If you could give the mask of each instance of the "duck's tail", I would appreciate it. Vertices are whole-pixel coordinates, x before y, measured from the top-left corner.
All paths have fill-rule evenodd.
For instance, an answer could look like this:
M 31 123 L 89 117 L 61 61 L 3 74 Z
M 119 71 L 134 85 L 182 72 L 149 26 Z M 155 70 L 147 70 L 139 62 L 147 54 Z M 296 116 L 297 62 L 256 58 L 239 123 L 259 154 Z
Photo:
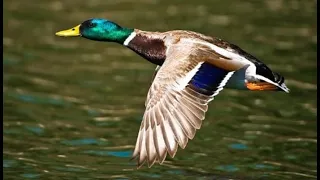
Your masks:
M 236 71 L 230 79 L 225 87 L 227 88 L 236 89 L 248 90 L 255 91 L 283 91 L 289 93 L 290 90 L 287 88 L 284 82 L 285 81 L 284 77 L 277 73 L 273 72 L 269 69 L 266 70 L 269 70 L 268 77 L 258 74 L 255 75 L 254 79 L 249 79 L 246 75 L 246 71 L 249 66 L 249 65 L 246 66 Z
M 289 93 L 290 89 L 288 88 L 287 87 L 284 82 L 285 80 L 285 78 L 279 74 L 274 72 L 273 73 L 273 77 L 274 75 L 275 82 L 277 85 L 280 91 L 281 90 L 282 90 L 288 93 Z

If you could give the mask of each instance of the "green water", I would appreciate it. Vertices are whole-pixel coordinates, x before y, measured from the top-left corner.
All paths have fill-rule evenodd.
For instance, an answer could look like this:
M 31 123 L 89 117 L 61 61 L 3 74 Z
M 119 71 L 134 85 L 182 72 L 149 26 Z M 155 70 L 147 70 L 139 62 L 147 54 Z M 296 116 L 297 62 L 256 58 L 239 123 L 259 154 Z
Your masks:
M 4 52 L 3 67 L 4 73 L 3 96 L 4 100 L 3 157 L 3 165 L 4 179 L 77 179 L 81 180 L 98 179 L 226 179 L 316 179 L 317 174 L 316 137 L 316 45 L 316 1 L 312 0 L 252 0 L 242 1 L 228 0 L 220 1 L 216 0 L 194 1 L 149 0 L 133 1 L 124 0 L 110 1 L 95 0 L 87 1 L 48 1 L 32 0 L 28 1 L 8 0 L 4 2 Z M 144 168 L 136 170 L 135 162 L 129 161 L 136 139 L 144 109 L 144 102 L 155 66 L 140 57 L 129 50 L 116 44 L 96 42 L 78 38 L 68 39 L 53 36 L 56 31 L 74 26 L 91 17 L 101 17 L 110 19 L 124 26 L 153 31 L 164 31 L 176 29 L 187 29 L 222 38 L 236 44 L 259 58 L 274 70 L 286 77 L 287 85 L 291 90 L 290 94 L 278 92 L 248 92 L 232 90 L 225 90 L 212 102 L 202 127 L 184 150 L 179 149 L 174 159 L 168 158 L 162 166 L 156 165 L 150 169 Z

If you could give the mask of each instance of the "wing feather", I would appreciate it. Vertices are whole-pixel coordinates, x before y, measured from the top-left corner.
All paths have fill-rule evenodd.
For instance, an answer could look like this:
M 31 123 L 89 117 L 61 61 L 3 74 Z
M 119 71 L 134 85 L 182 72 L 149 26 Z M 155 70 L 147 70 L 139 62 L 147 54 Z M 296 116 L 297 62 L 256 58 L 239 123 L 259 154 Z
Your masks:
M 187 54 L 175 53 L 180 51 L 170 49 L 168 50 L 170 54 L 160 69 L 157 69 L 154 80 L 149 90 L 146 102 L 145 103 L 146 109 L 137 139 L 136 146 L 132 157 L 138 157 L 138 165 L 140 168 L 147 160 L 149 168 L 156 162 L 163 163 L 166 157 L 167 153 L 174 158 L 179 145 L 184 150 L 189 140 L 194 138 L 197 129 L 200 129 L 208 108 L 208 104 L 213 98 L 223 87 L 225 83 L 221 85 L 221 82 L 224 82 L 224 78 L 217 77 L 220 84 L 216 88 L 212 88 L 211 85 L 201 81 L 202 77 L 207 74 L 204 72 L 200 73 L 199 77 L 193 80 L 205 88 L 210 87 L 205 94 L 200 91 L 190 83 L 192 78 L 196 75 L 200 67 L 202 67 L 203 60 L 198 58 L 197 53 L 192 49 Z M 211 89 L 216 89 L 211 94 L 207 94 Z M 209 79 L 213 76 L 211 72 Z

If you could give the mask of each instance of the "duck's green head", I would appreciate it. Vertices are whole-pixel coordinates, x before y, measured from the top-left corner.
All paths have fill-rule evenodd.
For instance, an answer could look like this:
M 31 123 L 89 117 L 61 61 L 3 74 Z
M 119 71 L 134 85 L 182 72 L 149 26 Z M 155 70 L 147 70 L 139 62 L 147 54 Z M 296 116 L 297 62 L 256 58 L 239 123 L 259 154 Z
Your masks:
M 132 29 L 124 28 L 115 23 L 105 19 L 93 18 L 95 19 L 90 19 L 85 21 L 79 25 L 67 30 L 60 31 L 55 34 L 58 36 L 69 37 L 73 37 L 80 36 L 91 40 L 100 41 L 105 41 L 123 43 L 130 35 L 134 30 Z

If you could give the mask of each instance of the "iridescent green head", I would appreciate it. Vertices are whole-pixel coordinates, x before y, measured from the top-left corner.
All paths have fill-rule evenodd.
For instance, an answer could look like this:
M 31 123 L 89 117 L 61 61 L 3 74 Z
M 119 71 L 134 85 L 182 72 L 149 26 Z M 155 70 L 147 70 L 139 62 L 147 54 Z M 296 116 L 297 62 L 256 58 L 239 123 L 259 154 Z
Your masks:
M 124 28 L 115 23 L 105 19 L 93 18 L 95 19 L 90 19 L 85 21 L 79 25 L 75 27 L 70 29 L 57 32 L 56 35 L 59 36 L 69 37 L 80 36 L 91 40 L 100 41 L 117 42 L 122 44 L 130 35 L 134 30 L 132 29 Z

